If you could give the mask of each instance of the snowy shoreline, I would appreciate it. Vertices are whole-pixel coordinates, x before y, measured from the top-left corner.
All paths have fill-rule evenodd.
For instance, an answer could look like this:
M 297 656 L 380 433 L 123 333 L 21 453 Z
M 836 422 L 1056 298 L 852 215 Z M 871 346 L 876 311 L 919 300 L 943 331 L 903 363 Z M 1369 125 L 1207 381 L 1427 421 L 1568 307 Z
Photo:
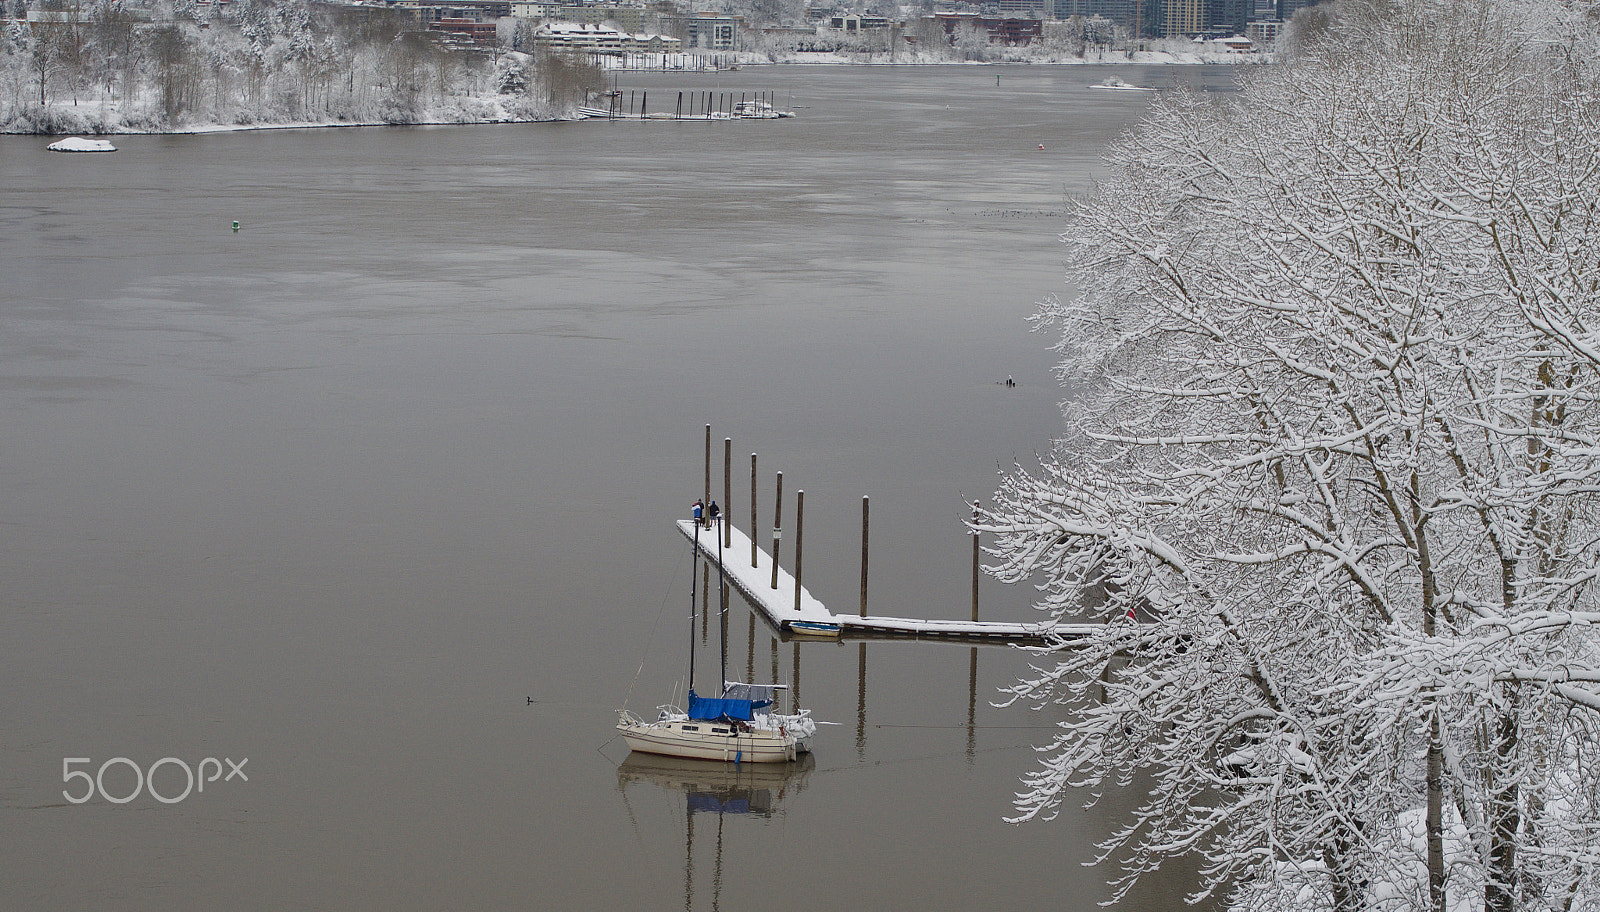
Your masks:
M 259 131 L 313 129 L 508 125 L 515 124 L 576 122 L 587 118 L 562 116 L 540 117 L 542 118 L 483 120 L 431 120 L 411 122 L 389 122 L 381 121 L 359 122 L 344 121 L 231 124 L 194 124 L 160 130 L 130 128 L 97 130 L 93 129 L 52 132 L 0 129 L 0 135 L 25 136 L 172 136 Z
M 75 104 L 57 102 L 47 106 L 33 122 L 44 121 L 54 128 L 18 129 L 11 125 L 0 127 L 0 135 L 72 136 L 149 135 L 193 135 L 268 130 L 481 125 L 574 122 L 586 119 L 574 112 L 527 111 L 527 116 L 509 115 L 503 106 L 504 96 L 473 95 L 460 98 L 458 104 L 427 112 L 415 120 L 345 120 L 230 123 L 222 122 L 186 123 L 163 128 L 148 128 L 148 111 L 124 111 L 118 104 L 93 101 Z M 735 62 L 738 69 L 827 66 L 888 67 L 984 67 L 1005 66 L 1056 67 L 1144 65 L 1151 66 L 1244 66 L 1266 62 L 1266 55 L 1231 55 L 1223 60 L 1214 55 L 1149 51 L 1136 53 L 1130 58 L 1120 51 L 1111 57 L 961 61 L 918 59 L 886 60 L 859 60 L 835 54 L 797 55 L 775 61 L 756 54 Z M 654 67 L 611 67 L 605 71 L 611 74 L 676 72 Z M 682 70 L 686 74 L 699 74 L 707 71 Z

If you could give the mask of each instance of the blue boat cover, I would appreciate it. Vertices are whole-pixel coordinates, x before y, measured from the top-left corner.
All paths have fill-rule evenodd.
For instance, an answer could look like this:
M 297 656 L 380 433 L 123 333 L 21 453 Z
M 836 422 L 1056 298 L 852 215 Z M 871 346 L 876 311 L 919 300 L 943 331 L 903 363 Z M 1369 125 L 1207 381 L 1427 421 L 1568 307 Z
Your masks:
M 688 717 L 694 720 L 710 721 L 725 717 L 739 720 L 750 721 L 753 717 L 753 705 L 751 700 L 743 699 L 724 699 L 699 697 L 691 689 L 689 696 Z

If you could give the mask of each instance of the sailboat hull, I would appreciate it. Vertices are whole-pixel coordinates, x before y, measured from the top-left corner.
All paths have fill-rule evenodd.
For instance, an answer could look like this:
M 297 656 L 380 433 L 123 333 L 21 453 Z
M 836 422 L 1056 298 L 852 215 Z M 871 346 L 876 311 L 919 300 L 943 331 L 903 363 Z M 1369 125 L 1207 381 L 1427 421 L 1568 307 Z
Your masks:
M 741 731 L 722 723 L 670 718 L 649 723 L 623 715 L 616 726 L 630 749 L 639 752 L 686 758 L 737 762 L 768 763 L 792 761 L 810 749 L 806 741 L 783 732 L 754 729 Z

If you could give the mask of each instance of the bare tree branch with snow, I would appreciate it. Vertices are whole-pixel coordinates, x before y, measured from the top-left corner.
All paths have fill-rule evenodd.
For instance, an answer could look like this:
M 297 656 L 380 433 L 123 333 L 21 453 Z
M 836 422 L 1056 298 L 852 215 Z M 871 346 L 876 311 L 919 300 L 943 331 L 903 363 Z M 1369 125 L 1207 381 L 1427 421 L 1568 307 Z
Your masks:
M 1237 909 L 1578 909 L 1600 904 L 1600 795 L 1594 771 L 1600 722 L 1600 609 L 1594 582 L 1600 571 L 1600 64 L 1595 21 L 1571 4 L 1425 0 L 1414 4 L 1352 3 L 1290 62 L 1251 75 L 1233 98 L 1172 92 L 1110 154 L 1115 173 L 1079 209 L 1065 240 L 1076 298 L 1044 304 L 1040 322 L 1059 330 L 1068 432 L 1039 467 L 1014 469 L 976 526 L 995 535 L 992 572 L 1006 581 L 1041 580 L 1043 608 L 1060 618 L 1098 612 L 1109 622 L 1095 638 L 1057 644 L 1012 699 L 1074 707 L 1018 799 L 1019 819 L 1045 817 L 1105 789 L 1148 788 L 1147 800 L 1101 848 L 1122 890 L 1170 857 L 1202 859 L 1199 899 L 1226 890 Z

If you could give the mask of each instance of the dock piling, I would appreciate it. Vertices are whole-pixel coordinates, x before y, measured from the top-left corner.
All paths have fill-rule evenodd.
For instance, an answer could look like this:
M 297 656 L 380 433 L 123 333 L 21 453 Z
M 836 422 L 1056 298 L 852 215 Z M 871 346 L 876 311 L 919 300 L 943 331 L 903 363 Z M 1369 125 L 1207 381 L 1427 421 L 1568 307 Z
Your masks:
M 803 490 L 797 490 L 795 559 L 794 584 L 794 610 L 798 612 L 801 607 L 803 540 L 803 514 L 804 494 Z
M 868 552 L 869 534 L 869 498 L 863 495 L 862 502 L 861 564 L 860 593 L 860 609 L 859 613 L 861 617 L 867 617 L 868 595 L 868 576 L 869 556 Z
M 773 557 L 770 589 L 778 590 L 778 574 L 781 540 L 781 529 L 783 478 L 783 473 L 776 473 L 776 492 L 774 506 L 774 516 L 772 538 L 772 553 Z
M 972 533 L 972 580 L 971 603 L 971 619 L 977 622 L 979 615 L 980 544 L 979 534 L 975 528 Z M 979 502 L 974 502 L 973 522 L 977 522 L 979 518 Z

